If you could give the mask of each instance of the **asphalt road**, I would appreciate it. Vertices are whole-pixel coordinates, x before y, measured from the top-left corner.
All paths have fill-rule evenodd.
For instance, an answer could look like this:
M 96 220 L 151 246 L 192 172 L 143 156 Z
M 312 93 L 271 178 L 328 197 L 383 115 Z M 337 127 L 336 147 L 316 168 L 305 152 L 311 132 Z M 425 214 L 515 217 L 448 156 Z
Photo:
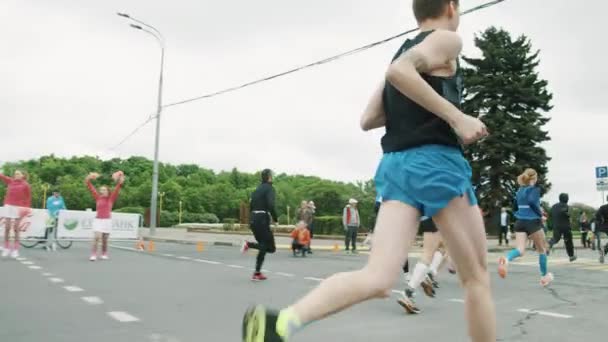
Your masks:
M 367 255 L 349 256 L 340 253 L 318 252 L 307 258 L 294 258 L 284 250 L 267 257 L 268 281 L 255 284 L 249 281 L 254 261 L 254 253 L 242 257 L 234 247 L 206 247 L 201 253 L 192 245 L 157 243 L 155 252 L 135 252 L 131 243 L 116 243 L 111 250 L 111 261 L 88 262 L 88 246 L 76 243 L 70 250 L 49 253 L 39 249 L 21 249 L 23 260 L 0 259 L 0 280 L 2 292 L 0 303 L 0 341 L 92 342 L 123 341 L 177 342 L 194 341 L 240 341 L 240 325 L 243 312 L 249 304 L 262 303 L 281 308 L 319 284 L 319 280 L 339 271 L 357 269 L 364 264 Z M 518 265 L 512 265 L 508 280 L 497 278 L 495 270 L 497 255 L 490 255 L 494 294 L 497 306 L 500 341 L 559 341 L 596 340 L 605 334 L 605 308 L 608 301 L 608 266 L 599 265 L 590 251 L 579 251 L 579 261 L 570 265 L 560 251 L 550 258 L 550 269 L 557 277 L 550 289 L 543 289 L 538 285 L 539 277 L 534 255 L 523 258 Z M 396 303 L 397 293 L 390 299 L 367 302 L 326 320 L 313 324 L 291 341 L 424 341 L 467 341 L 463 315 L 462 292 L 455 277 L 443 272 L 440 277 L 441 286 L 435 299 L 425 298 L 421 292 L 417 299 L 424 313 L 416 316 L 406 315 Z

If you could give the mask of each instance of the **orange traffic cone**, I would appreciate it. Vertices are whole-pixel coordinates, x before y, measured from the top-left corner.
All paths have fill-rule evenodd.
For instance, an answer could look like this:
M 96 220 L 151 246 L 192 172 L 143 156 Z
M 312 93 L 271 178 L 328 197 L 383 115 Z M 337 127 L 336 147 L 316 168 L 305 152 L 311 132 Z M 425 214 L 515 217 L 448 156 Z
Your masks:
M 204 250 L 204 246 L 203 242 L 198 242 L 196 248 L 198 252 L 203 252 Z
M 136 249 L 139 251 L 145 251 L 145 245 L 143 239 L 144 238 L 140 238 L 136 243 Z
M 149 241 L 148 250 L 150 252 L 154 252 L 155 250 L 155 245 L 154 241 L 150 240 L 152 241 Z

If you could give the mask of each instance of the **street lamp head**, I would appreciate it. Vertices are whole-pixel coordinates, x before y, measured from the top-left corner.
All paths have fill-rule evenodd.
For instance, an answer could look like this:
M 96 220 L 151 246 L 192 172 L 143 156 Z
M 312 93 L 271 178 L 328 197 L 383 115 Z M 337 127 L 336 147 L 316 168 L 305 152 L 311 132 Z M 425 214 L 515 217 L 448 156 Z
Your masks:
M 144 29 L 140 26 L 135 24 L 130 24 L 131 27 L 136 29 L 140 30 Z
M 125 18 L 130 18 L 130 16 L 128 14 L 120 12 L 117 12 L 117 15 Z

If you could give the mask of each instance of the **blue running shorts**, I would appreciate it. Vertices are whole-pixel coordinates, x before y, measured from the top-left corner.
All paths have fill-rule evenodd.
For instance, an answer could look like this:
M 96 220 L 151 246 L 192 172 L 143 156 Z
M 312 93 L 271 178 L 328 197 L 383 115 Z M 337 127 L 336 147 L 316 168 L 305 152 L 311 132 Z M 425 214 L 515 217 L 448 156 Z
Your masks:
M 411 206 L 419 210 L 423 216 L 434 217 L 441 209 L 445 208 L 452 199 L 467 195 L 471 206 L 477 205 L 477 200 L 471 183 L 472 169 L 460 150 L 453 147 L 438 145 L 426 145 L 398 152 L 385 153 L 382 158 L 378 167 L 375 178 L 376 189 L 383 201 L 396 200 Z

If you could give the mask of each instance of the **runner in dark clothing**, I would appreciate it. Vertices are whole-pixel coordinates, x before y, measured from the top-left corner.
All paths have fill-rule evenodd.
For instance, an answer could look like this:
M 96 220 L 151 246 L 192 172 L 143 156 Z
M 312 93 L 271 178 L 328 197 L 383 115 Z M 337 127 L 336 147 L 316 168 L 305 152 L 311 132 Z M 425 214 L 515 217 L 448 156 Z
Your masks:
M 555 244 L 559 242 L 562 236 L 563 236 L 568 256 L 571 262 L 576 260 L 576 256 L 574 254 L 574 250 L 572 234 L 571 230 L 569 208 L 568 204 L 569 198 L 568 194 L 562 193 L 559 197 L 559 202 L 552 207 L 550 212 L 553 225 L 553 236 L 549 241 L 549 252 Z
M 595 218 L 596 222 L 595 227 L 595 233 L 597 244 L 598 251 L 600 255 L 599 259 L 600 263 L 604 263 L 605 257 L 608 253 L 608 243 L 602 248 L 600 236 L 601 232 L 608 235 L 608 204 L 607 204 L 600 207 L 596 214 Z
M 277 216 L 275 208 L 275 193 L 272 184 L 272 173 L 270 169 L 266 169 L 261 172 L 262 182 L 252 194 L 250 206 L 251 212 L 250 226 L 257 243 L 244 241 L 240 252 L 244 253 L 250 248 L 259 250 L 256 260 L 256 265 L 255 272 L 252 277 L 251 281 L 260 281 L 268 279 L 261 272 L 266 253 L 274 253 L 276 250 L 274 236 L 270 228 L 271 222 L 277 220 Z

